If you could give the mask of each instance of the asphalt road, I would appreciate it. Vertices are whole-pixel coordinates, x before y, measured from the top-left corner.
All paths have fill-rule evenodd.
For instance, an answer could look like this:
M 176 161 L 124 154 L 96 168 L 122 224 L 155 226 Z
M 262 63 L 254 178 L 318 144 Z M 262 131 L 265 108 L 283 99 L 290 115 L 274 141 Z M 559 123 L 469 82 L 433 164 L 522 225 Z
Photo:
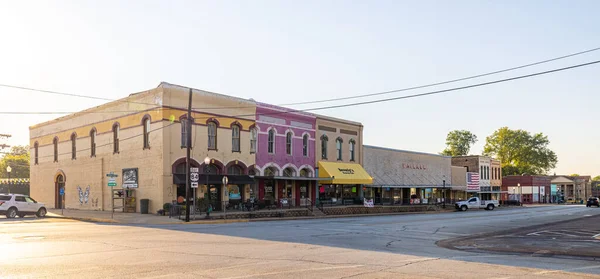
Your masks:
M 600 215 L 600 209 L 577 206 L 546 206 L 540 207 L 484 211 L 327 219 L 240 223 L 216 225 L 130 225 L 98 224 L 74 221 L 45 219 L 8 220 L 0 218 L 0 277 L 65 278 L 165 278 L 169 277 L 200 278 L 483 278 L 600 278 L 600 262 L 589 260 L 478 253 L 446 249 L 435 245 L 437 241 L 458 237 L 567 220 L 588 216 Z

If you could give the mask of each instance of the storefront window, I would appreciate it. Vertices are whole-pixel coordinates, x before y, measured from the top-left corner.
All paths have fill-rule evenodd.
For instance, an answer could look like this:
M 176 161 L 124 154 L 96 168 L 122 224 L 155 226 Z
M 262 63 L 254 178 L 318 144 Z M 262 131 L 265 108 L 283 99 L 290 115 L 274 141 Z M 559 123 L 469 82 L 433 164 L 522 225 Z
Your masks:
M 273 180 L 268 180 L 266 181 L 265 182 L 265 194 L 264 199 L 267 200 L 274 201 L 275 199 L 275 188 L 274 190 L 275 181 Z
M 319 187 L 320 194 L 319 197 L 320 200 L 330 200 L 333 202 L 337 201 L 337 198 L 338 196 L 336 192 L 336 188 L 335 185 L 323 185 Z
M 238 185 L 228 185 L 227 187 L 229 195 L 229 200 L 232 201 L 238 201 L 242 199 L 242 194 L 240 188 L 242 188 Z

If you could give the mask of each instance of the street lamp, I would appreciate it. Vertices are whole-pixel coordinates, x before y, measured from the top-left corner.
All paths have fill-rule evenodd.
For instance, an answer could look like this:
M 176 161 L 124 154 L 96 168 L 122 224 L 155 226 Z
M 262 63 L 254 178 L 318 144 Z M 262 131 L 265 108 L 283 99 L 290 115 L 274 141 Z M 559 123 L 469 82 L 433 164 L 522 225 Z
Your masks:
M 10 179 L 12 168 L 9 166 L 8 165 L 6 169 L 8 176 L 8 192 L 10 195 L 10 180 L 12 179 Z
M 205 164 L 204 168 L 204 172 L 206 179 L 207 198 L 208 202 L 207 209 L 207 217 L 209 216 L 210 212 L 211 201 L 210 198 L 211 194 L 210 191 L 209 180 L 208 176 L 209 172 L 209 165 L 211 161 L 211 159 L 207 156 L 204 160 L 204 164 Z
M 519 189 L 519 197 L 520 205 L 522 205 L 522 191 L 520 183 L 518 183 L 517 186 Z
M 443 183 L 443 207 L 445 210 L 446 206 L 446 188 L 445 190 L 446 182 L 444 178 Z

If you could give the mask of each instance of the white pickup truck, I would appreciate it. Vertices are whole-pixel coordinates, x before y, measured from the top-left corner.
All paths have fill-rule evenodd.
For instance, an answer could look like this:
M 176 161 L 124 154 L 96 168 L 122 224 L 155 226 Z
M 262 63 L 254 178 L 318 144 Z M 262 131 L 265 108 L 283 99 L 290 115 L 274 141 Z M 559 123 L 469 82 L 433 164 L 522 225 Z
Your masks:
M 455 203 L 455 208 L 456 210 L 465 211 L 469 209 L 479 209 L 494 210 L 494 208 L 499 206 L 499 202 L 496 200 L 481 200 L 477 197 L 471 197 L 473 198 L 470 198 L 466 201 L 460 201 Z

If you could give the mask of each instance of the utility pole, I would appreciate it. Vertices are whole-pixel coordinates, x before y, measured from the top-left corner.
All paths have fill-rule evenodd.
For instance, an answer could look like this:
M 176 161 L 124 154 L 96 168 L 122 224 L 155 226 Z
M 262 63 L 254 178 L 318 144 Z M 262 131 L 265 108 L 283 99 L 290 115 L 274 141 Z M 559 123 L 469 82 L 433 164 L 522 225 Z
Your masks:
M 185 203 L 186 207 L 185 218 L 185 222 L 190 222 L 190 201 L 189 203 L 190 195 L 190 168 L 191 154 L 190 156 L 191 150 L 191 127 L 192 129 L 191 120 L 192 98 L 192 90 L 193 89 L 189 88 L 189 99 L 187 116 L 185 125 L 187 125 L 186 144 L 186 201 Z

